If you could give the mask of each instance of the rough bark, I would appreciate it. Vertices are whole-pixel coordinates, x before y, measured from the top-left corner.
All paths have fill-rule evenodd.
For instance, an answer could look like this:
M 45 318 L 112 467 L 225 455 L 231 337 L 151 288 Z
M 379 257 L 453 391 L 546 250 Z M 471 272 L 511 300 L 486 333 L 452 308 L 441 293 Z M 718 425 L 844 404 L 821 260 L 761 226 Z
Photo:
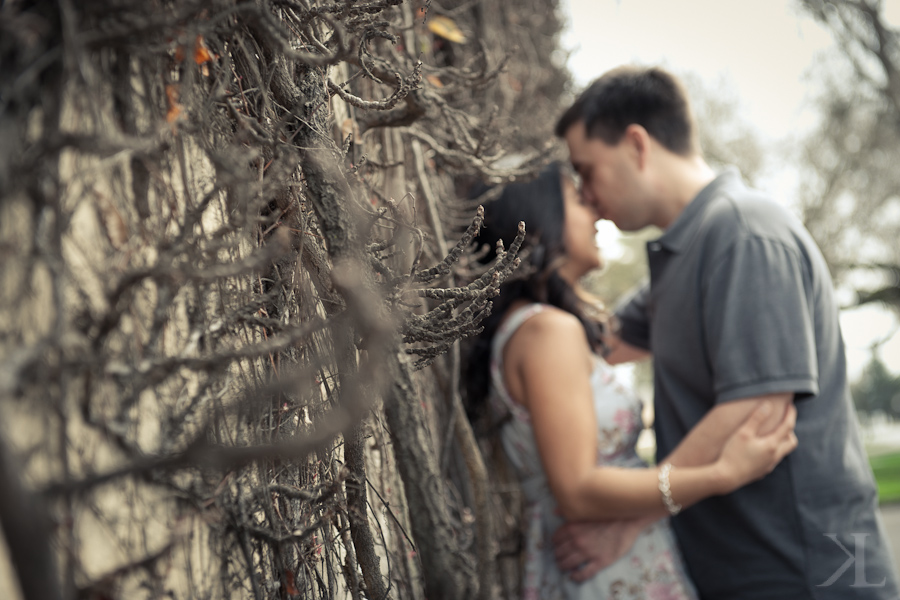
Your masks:
M 462 198 L 475 179 L 503 182 L 539 169 L 549 129 L 509 127 L 516 114 L 552 114 L 566 74 L 522 62 L 537 55 L 548 64 L 556 39 L 555 0 L 529 0 L 511 9 L 491 0 L 419 6 L 405 0 L 360 2 L 229 0 L 49 2 L 4 2 L 0 10 L 0 436 L 19 475 L 0 492 L 3 528 L 18 565 L 42 567 L 19 570 L 27 594 L 96 597 L 134 596 L 291 598 L 320 597 L 465 598 L 492 594 L 493 531 L 482 506 L 492 493 L 459 403 L 457 339 L 475 332 L 497 287 L 514 266 L 514 249 L 482 275 L 468 270 L 481 212 Z M 450 476 L 438 469 L 436 432 L 451 425 L 466 467 Z M 468 39 L 462 44 L 442 38 L 431 18 L 440 16 L 456 24 Z M 38 526 L 33 540 L 53 558 L 23 546 L 15 515 Z M 526 157 L 520 165 L 500 167 L 507 150 Z M 524 43 L 547 46 L 539 52 L 508 52 Z M 482 15 L 490 16 L 490 37 L 475 26 Z M 439 377 L 449 383 L 441 388 L 423 384 Z

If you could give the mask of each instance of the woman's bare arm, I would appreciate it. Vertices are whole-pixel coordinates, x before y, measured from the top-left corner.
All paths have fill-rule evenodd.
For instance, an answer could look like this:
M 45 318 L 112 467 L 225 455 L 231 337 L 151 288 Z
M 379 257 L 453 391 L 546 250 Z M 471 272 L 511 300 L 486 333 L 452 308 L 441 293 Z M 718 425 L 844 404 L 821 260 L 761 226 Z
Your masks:
M 653 469 L 625 469 L 596 466 L 597 442 L 597 426 L 590 384 L 592 357 L 580 323 L 568 313 L 548 309 L 522 325 L 510 341 L 505 352 L 505 378 L 511 393 L 525 405 L 530 414 L 537 444 L 550 487 L 564 516 L 570 520 L 598 520 L 625 517 L 662 516 L 666 513 L 658 487 L 657 471 Z M 726 493 L 769 472 L 792 447 L 788 437 L 792 430 L 792 423 L 783 424 L 769 436 L 759 437 L 756 431 L 763 416 L 754 412 L 737 437 L 740 452 L 729 453 L 727 465 L 720 459 L 710 464 L 677 468 L 670 475 L 672 493 L 676 502 L 686 506 L 712 495 Z

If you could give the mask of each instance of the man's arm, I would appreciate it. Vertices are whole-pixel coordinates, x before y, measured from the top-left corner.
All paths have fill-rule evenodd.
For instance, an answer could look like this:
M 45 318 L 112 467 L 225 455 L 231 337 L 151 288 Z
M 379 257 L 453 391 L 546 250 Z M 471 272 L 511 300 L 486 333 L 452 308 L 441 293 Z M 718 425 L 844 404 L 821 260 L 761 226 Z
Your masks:
M 765 400 L 773 401 L 774 409 L 761 428 L 760 433 L 767 434 L 774 430 L 783 420 L 787 409 L 794 397 L 793 392 L 786 392 L 735 400 L 717 405 L 708 412 L 700 422 L 696 424 L 678 446 L 664 459 L 677 467 L 694 466 L 709 464 L 717 460 L 727 440 L 746 420 L 756 407 Z
M 604 342 L 608 350 L 602 355 L 609 365 L 616 365 L 628 362 L 644 360 L 652 356 L 651 352 L 630 344 L 621 339 L 619 336 L 613 333 L 608 333 L 604 338 Z
M 651 357 L 650 346 L 650 326 L 647 307 L 650 291 L 649 282 L 634 291 L 626 301 L 615 311 L 615 315 L 610 318 L 608 330 L 604 334 L 604 343 L 609 350 L 603 355 L 607 362 L 612 365 L 645 359 Z

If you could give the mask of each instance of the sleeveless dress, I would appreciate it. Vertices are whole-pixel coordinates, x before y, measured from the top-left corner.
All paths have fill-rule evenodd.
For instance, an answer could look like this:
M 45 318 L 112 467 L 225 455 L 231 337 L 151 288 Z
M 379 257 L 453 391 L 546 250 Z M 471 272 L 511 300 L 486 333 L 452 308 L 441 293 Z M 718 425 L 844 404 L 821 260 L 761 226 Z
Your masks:
M 586 582 L 576 584 L 556 567 L 551 539 L 553 533 L 564 521 L 556 513 L 556 502 L 550 491 L 537 448 L 527 410 L 511 398 L 503 382 L 503 348 L 515 331 L 528 319 L 549 307 L 541 304 L 531 304 L 515 310 L 499 328 L 492 343 L 490 404 L 492 409 L 511 416 L 500 432 L 502 446 L 519 479 L 525 498 L 525 554 L 523 596 L 525 600 L 625 599 L 668 600 L 697 599 L 697 594 L 686 573 L 667 519 L 658 521 L 643 531 L 627 554 Z M 646 465 L 635 452 L 635 445 L 642 427 L 640 399 L 615 380 L 613 368 L 596 356 L 591 382 L 598 425 L 598 465 L 643 469 Z

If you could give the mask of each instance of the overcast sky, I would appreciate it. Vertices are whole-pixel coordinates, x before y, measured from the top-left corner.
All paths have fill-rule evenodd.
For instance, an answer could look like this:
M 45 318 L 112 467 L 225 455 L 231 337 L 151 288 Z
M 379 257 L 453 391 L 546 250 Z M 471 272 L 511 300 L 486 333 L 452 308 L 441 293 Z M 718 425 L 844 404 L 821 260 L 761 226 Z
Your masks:
M 606 70 L 625 63 L 658 64 L 680 73 L 691 72 L 710 85 L 727 84 L 740 99 L 739 117 L 757 128 L 762 140 L 773 146 L 815 123 L 815 112 L 809 102 L 813 92 L 806 76 L 811 65 L 822 52 L 833 46 L 831 35 L 789 0 L 562 0 L 570 21 L 562 45 L 571 52 L 568 64 L 578 85 L 584 86 Z M 883 310 L 869 307 L 843 313 L 842 322 L 852 377 L 856 376 L 869 358 L 869 345 L 897 327 L 897 317 Z M 881 347 L 880 356 L 893 371 L 900 372 L 900 335 L 894 335 L 890 342 Z M 776 194 L 789 194 L 790 173 L 778 173 L 770 162 L 771 173 L 761 185 L 780 186 Z M 900 26 L 900 0 L 887 0 L 885 17 L 896 26 Z M 610 258 L 614 258 L 616 251 L 609 225 L 601 229 L 601 245 Z

